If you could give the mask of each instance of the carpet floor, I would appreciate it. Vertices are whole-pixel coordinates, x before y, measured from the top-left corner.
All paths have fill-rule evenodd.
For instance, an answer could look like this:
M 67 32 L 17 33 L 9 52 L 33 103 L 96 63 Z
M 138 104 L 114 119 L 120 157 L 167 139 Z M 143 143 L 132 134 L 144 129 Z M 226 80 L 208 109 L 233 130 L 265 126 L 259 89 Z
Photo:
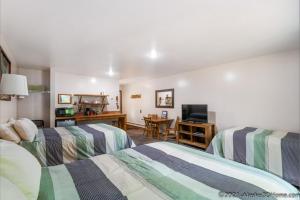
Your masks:
M 153 138 L 147 137 L 144 135 L 144 133 L 143 129 L 137 128 L 131 128 L 127 130 L 127 134 L 129 135 L 136 145 L 139 145 L 151 143 L 161 141 L 165 141 L 163 140 L 158 140 L 157 138 Z M 171 139 L 169 140 L 167 141 L 169 142 L 176 142 L 175 139 Z

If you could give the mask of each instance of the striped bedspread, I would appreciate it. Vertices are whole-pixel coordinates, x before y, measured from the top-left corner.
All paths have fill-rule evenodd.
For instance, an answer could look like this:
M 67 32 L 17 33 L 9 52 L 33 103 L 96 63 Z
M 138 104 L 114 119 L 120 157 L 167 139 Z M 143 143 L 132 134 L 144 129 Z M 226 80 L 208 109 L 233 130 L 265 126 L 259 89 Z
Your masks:
M 239 127 L 222 131 L 215 136 L 207 150 L 207 152 L 232 160 L 258 168 L 275 174 L 296 186 L 300 186 L 300 134 L 296 133 L 279 131 L 275 131 L 250 127 Z
M 85 159 L 94 156 L 106 153 L 110 153 L 127 148 L 134 147 L 135 145 L 126 132 L 121 129 L 109 125 L 98 123 L 100 124 L 92 124 L 76 126 L 49 128 L 40 129 L 38 134 L 33 142 L 22 141 L 21 145 L 31 152 L 40 162 L 42 166 L 50 166 L 67 163 L 77 160 Z
M 287 194 L 292 199 L 299 199 L 299 191 L 291 185 L 280 178 L 269 173 L 235 162 L 211 155 L 205 152 L 175 144 L 163 142 L 158 142 L 116 152 L 111 155 L 109 154 L 93 157 L 89 159 L 77 161 L 69 164 L 55 166 L 42 169 L 42 175 L 40 187 L 39 200 L 120 200 L 126 199 L 143 200 L 176 199 L 180 200 L 233 199 L 287 199 Z

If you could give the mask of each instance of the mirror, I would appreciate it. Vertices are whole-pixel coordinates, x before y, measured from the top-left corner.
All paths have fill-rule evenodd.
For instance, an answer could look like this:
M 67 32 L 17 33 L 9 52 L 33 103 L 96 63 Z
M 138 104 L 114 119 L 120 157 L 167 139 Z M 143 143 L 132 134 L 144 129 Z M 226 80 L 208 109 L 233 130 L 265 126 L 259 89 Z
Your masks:
M 70 94 L 58 94 L 58 104 L 72 104 L 72 95 Z

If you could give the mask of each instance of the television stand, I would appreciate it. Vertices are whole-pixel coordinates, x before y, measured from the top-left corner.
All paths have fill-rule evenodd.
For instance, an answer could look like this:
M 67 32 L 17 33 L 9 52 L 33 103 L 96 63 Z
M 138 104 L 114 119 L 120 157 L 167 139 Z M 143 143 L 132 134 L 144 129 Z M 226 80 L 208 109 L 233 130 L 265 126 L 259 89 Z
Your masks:
M 177 142 L 177 143 L 181 143 L 186 144 L 204 149 L 206 149 L 210 143 L 214 135 L 215 129 L 215 125 L 211 123 L 201 123 L 183 122 L 179 122 L 178 125 L 178 133 L 176 138 Z

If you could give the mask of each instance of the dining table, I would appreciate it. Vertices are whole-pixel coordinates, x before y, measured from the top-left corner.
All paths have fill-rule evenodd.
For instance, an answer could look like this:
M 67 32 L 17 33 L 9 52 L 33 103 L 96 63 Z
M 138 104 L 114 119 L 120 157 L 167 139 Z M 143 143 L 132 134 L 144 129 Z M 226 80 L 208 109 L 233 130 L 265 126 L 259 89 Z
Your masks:
M 157 136 L 158 141 L 160 138 L 160 132 L 159 134 L 160 129 L 163 125 L 167 128 L 169 124 L 171 124 L 172 123 L 174 119 L 165 118 L 157 117 L 151 117 L 150 120 L 151 124 L 155 125 L 152 127 L 155 127 L 154 131 L 154 135 L 158 135 Z

